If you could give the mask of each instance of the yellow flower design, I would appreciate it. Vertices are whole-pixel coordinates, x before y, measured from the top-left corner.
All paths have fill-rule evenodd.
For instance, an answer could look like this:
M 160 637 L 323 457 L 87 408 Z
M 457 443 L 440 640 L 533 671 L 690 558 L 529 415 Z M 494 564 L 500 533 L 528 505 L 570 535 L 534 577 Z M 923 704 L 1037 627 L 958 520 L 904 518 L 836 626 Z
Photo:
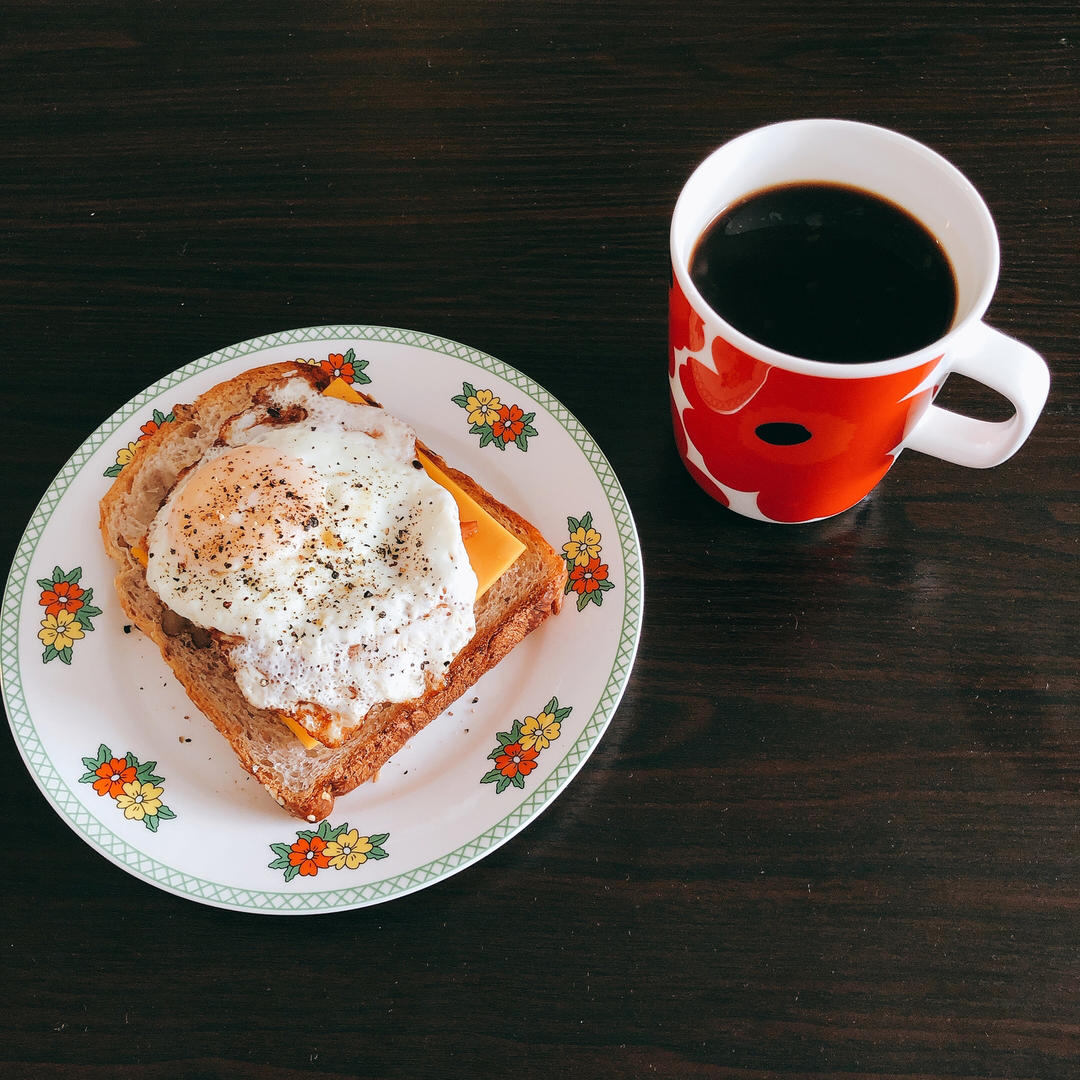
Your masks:
M 37 635 L 44 645 L 54 647 L 59 652 L 71 646 L 75 640 L 83 639 L 84 635 L 83 629 L 73 613 L 61 610 L 54 615 L 50 614 L 41 622 L 41 628 Z
M 579 526 L 571 535 L 570 541 L 563 545 L 562 549 L 567 559 L 577 565 L 586 566 L 594 559 L 598 559 L 601 548 L 601 534 L 594 529 Z
M 499 417 L 499 411 L 501 407 L 501 401 L 491 390 L 483 389 L 468 397 L 465 405 L 469 411 L 468 418 L 471 424 L 483 426 L 491 426 Z
M 320 366 L 320 361 L 313 357 L 309 358 L 297 357 L 294 362 L 305 364 L 311 366 Z
M 359 837 L 357 829 L 352 829 L 340 834 L 337 839 L 327 841 L 322 853 L 329 858 L 329 865 L 337 869 L 355 869 L 367 860 L 367 853 L 374 849 L 368 837 Z
M 552 713 L 542 712 L 536 717 L 527 717 L 521 722 L 519 744 L 525 750 L 536 748 L 537 752 L 545 749 L 560 736 L 561 726 Z
M 137 442 L 132 441 L 118 451 L 116 457 L 116 465 L 122 467 L 127 465 L 133 460 L 138 448 Z
M 144 817 L 156 815 L 161 806 L 162 787 L 158 787 L 151 783 L 136 780 L 123 785 L 123 793 L 116 797 L 117 804 L 124 812 L 126 818 L 141 821 Z

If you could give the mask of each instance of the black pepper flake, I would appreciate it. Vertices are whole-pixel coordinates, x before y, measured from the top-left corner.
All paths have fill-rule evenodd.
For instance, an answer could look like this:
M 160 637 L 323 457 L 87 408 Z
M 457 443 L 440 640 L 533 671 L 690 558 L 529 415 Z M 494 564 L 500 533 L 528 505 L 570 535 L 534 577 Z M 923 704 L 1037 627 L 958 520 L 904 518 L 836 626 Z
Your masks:
M 412 462 L 412 466 L 416 469 L 422 469 L 423 466 L 420 460 L 414 459 Z

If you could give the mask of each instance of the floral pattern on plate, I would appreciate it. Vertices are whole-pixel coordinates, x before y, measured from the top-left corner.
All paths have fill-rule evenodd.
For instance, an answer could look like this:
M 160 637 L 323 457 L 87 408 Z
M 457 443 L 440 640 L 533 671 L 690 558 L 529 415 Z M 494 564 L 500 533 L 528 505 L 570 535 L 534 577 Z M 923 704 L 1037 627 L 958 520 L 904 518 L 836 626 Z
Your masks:
M 295 362 L 313 366 L 317 366 L 330 373 L 332 377 L 341 379 L 348 384 L 369 384 L 372 380 L 365 370 L 368 365 L 369 361 L 365 359 L 358 360 L 354 348 L 348 348 L 345 353 L 329 353 L 327 359 L 320 361 L 314 357 L 307 358 L 297 357 Z
M 495 783 L 497 795 L 512 784 L 518 788 L 524 788 L 525 778 L 536 768 L 538 755 L 561 735 L 561 726 L 572 711 L 572 707 L 560 707 L 557 697 L 552 697 L 536 716 L 526 716 L 524 720 L 516 720 L 509 731 L 496 733 L 498 744 L 487 757 L 495 764 L 481 779 L 481 783 Z
M 130 751 L 121 757 L 115 756 L 109 746 L 102 742 L 95 757 L 85 757 L 81 760 L 87 771 L 79 778 L 79 782 L 91 785 L 99 797 L 111 797 L 128 820 L 140 821 L 151 832 L 157 831 L 161 821 L 176 818 L 176 814 L 162 801 L 165 780 L 155 772 L 157 761 L 142 762 Z
M 609 576 L 609 565 L 600 561 L 602 535 L 593 527 L 593 518 L 591 512 L 586 512 L 581 519 L 567 518 L 570 540 L 562 546 L 562 551 L 569 573 L 564 593 L 568 595 L 572 591 L 577 594 L 577 608 L 580 612 L 589 604 L 602 605 L 604 593 L 615 587 Z
M 36 635 L 44 646 L 43 663 L 59 659 L 63 664 L 71 665 L 73 646 L 93 629 L 92 619 L 102 614 L 101 609 L 92 605 L 94 588 L 85 588 L 79 584 L 82 574 L 81 566 L 66 572 L 58 565 L 53 569 L 51 578 L 38 579 L 37 584 L 41 591 L 38 604 L 46 610 Z
M 117 453 L 114 463 L 105 470 L 103 475 L 112 478 L 117 476 L 127 464 L 131 462 L 142 445 L 164 424 L 174 422 L 175 418 L 173 412 L 165 413 L 155 408 L 150 419 L 140 426 L 140 434 L 137 440 L 128 442 Z
M 361 836 L 356 828 L 350 829 L 347 822 L 334 826 L 324 820 L 317 829 L 297 831 L 297 840 L 292 843 L 274 843 L 270 845 L 277 857 L 267 866 L 271 869 L 282 869 L 286 883 L 298 876 L 313 877 L 325 869 L 354 870 L 370 860 L 380 860 L 388 857 L 388 853 L 383 846 L 389 837 L 389 833 Z
M 533 425 L 536 412 L 525 412 L 516 404 L 510 405 L 505 403 L 490 389 L 476 389 L 470 382 L 462 382 L 462 393 L 451 398 L 454 404 L 467 411 L 470 434 L 479 435 L 479 447 L 493 445 L 503 451 L 512 444 L 522 451 L 527 451 L 529 438 L 538 436 L 538 431 Z

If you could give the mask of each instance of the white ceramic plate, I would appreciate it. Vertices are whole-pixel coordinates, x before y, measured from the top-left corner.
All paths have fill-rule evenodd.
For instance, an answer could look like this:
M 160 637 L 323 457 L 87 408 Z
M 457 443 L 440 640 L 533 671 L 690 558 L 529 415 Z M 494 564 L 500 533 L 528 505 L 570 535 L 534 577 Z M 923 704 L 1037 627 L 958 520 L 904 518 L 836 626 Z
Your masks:
M 288 331 L 232 346 L 193 362 L 144 391 L 107 421 L 79 448 L 47 491 L 26 529 L 7 580 L 0 625 L 4 701 L 14 735 L 29 770 L 55 811 L 87 843 L 135 877 L 192 900 L 231 909 L 273 913 L 314 913 L 353 908 L 391 899 L 439 881 L 492 851 L 534 819 L 572 779 L 604 733 L 628 681 L 640 634 L 644 587 L 638 538 L 627 501 L 605 457 L 575 418 L 548 392 L 502 361 L 457 343 L 417 332 L 370 326 L 327 326 Z M 319 831 L 278 809 L 170 676 L 155 647 L 125 625 L 98 535 L 98 500 L 132 454 L 146 426 L 166 421 L 172 408 L 248 367 L 294 359 L 346 368 L 344 374 L 420 431 L 425 441 L 539 526 L 556 550 L 590 528 L 593 552 L 582 552 L 563 608 L 385 766 L 377 779 L 342 797 Z M 470 422 L 469 396 L 487 401 L 495 425 Z

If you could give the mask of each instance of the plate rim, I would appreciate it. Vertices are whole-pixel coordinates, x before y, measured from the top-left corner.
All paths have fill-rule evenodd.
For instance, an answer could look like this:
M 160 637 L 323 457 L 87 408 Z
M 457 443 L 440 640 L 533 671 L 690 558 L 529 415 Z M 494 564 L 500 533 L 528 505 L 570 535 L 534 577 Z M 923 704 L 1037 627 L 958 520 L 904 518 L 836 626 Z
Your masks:
M 84 439 L 54 477 L 39 500 L 21 536 L 6 578 L 0 617 L 0 688 L 14 741 L 33 780 L 57 815 L 85 843 L 119 868 L 150 885 L 183 898 L 222 909 L 262 914 L 319 914 L 359 908 L 404 896 L 458 873 L 506 843 L 540 815 L 571 782 L 601 740 L 627 688 L 640 641 L 644 611 L 644 572 L 639 536 L 627 498 L 605 454 L 579 420 L 554 395 L 526 374 L 486 352 L 442 336 L 402 328 L 363 324 L 325 324 L 275 332 L 245 340 L 208 353 L 157 379 L 118 408 Z M 358 885 L 333 889 L 290 892 L 247 888 L 211 881 L 170 866 L 140 850 L 96 819 L 78 800 L 68 780 L 55 769 L 37 732 L 27 704 L 20 665 L 18 615 L 36 547 L 63 497 L 80 476 L 88 460 L 124 423 L 162 394 L 201 373 L 246 356 L 287 345 L 346 339 L 411 346 L 464 361 L 510 383 L 546 409 L 571 439 L 599 481 L 616 527 L 624 566 L 623 613 L 614 657 L 599 697 L 583 729 L 546 778 L 525 799 L 470 840 L 414 868 Z M 106 847 L 101 834 L 113 841 Z

